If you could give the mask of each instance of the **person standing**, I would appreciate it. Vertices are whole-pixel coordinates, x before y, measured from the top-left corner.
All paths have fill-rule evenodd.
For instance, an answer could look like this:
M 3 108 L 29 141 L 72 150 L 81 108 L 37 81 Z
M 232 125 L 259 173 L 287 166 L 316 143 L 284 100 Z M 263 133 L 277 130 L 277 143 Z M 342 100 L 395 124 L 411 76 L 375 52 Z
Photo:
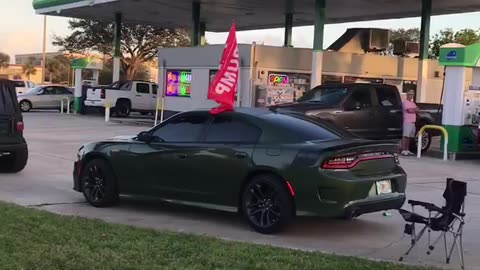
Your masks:
M 412 99 L 414 99 L 415 91 L 410 89 L 407 93 L 407 99 L 402 103 L 403 111 L 403 133 L 402 146 L 402 150 L 401 154 L 405 156 L 414 155 L 409 149 L 410 144 L 410 140 L 415 138 L 416 128 L 416 116 L 419 109 Z

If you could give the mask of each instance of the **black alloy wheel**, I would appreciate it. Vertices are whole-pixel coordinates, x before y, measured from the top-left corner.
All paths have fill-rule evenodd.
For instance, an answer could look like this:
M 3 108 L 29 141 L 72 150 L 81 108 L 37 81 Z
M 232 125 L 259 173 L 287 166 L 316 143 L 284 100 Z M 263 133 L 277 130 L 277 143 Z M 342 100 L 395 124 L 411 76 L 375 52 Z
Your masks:
M 243 194 L 242 209 L 245 216 L 251 227 L 258 232 L 267 234 L 279 232 L 289 223 L 293 216 L 293 205 L 292 198 L 288 190 L 284 181 L 280 180 L 273 176 L 265 175 L 253 179 L 246 187 Z
M 81 178 L 82 184 L 82 188 L 84 196 L 88 203 L 96 207 L 102 207 L 111 206 L 115 204 L 118 200 L 118 195 L 115 184 L 116 184 L 114 176 L 109 166 L 105 161 L 100 159 L 96 159 L 89 162 L 82 172 Z

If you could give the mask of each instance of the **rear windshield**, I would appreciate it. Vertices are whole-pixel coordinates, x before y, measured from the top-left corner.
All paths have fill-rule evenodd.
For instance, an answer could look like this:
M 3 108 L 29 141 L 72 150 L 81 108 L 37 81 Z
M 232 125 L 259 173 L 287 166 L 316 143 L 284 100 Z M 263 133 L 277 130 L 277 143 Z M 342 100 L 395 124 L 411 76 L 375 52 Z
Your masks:
M 17 109 L 17 101 L 16 92 L 14 89 L 14 84 L 9 82 L 4 81 L 0 81 L 0 115 L 6 116 L 5 115 L 9 116 L 14 115 Z
M 15 88 L 16 87 L 25 87 L 25 82 L 23 81 L 14 81 Z
M 297 137 L 302 141 L 336 140 L 348 137 L 351 135 L 347 132 L 340 129 L 321 120 L 316 119 L 298 114 L 290 113 L 273 113 L 264 115 L 263 119 L 277 127 L 287 134 Z

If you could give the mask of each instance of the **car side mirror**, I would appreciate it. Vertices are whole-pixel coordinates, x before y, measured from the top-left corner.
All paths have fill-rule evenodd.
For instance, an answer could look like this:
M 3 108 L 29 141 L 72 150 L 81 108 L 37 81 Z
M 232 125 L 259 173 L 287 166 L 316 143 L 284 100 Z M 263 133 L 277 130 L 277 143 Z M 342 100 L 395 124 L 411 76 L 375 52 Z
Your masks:
M 38 91 L 37 94 L 38 95 L 42 95 L 44 93 L 43 89 L 42 91 Z
M 153 141 L 153 137 L 152 134 L 146 131 L 144 131 L 140 132 L 137 136 L 137 139 L 140 141 L 147 143 L 149 143 Z

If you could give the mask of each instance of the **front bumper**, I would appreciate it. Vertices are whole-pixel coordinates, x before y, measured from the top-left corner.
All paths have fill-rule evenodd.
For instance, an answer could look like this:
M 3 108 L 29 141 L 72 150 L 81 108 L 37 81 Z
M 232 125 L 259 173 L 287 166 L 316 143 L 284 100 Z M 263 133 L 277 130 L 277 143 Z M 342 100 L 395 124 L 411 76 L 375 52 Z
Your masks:
M 80 175 L 82 168 L 81 163 L 82 165 L 81 161 L 76 161 L 75 163 L 74 161 L 73 176 L 73 188 L 75 191 L 82 192 L 80 181 Z

